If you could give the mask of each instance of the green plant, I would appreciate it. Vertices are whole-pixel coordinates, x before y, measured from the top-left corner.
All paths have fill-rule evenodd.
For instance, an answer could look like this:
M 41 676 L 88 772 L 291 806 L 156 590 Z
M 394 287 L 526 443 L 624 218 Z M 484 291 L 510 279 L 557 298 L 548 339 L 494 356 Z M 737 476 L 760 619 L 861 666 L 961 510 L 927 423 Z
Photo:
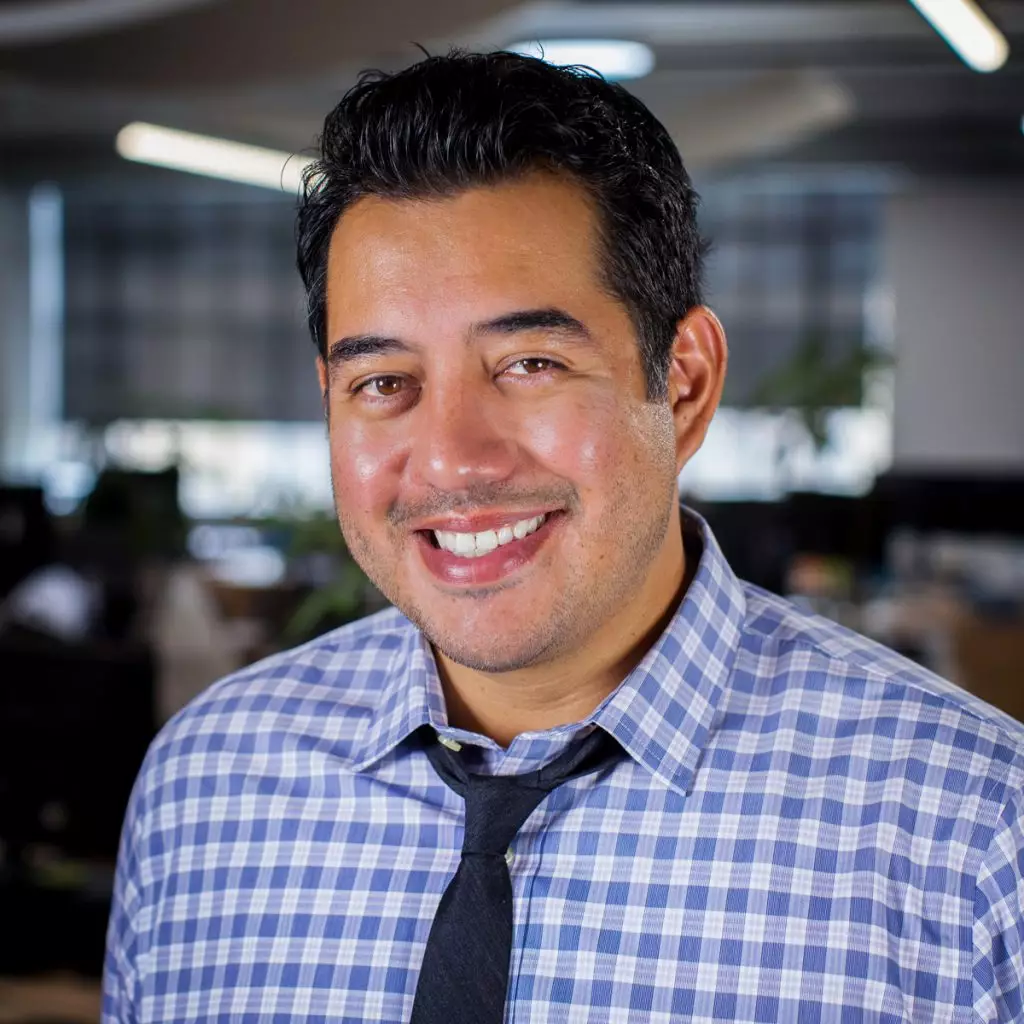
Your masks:
M 328 584 L 315 590 L 304 599 L 285 626 L 281 637 L 289 644 L 295 644 L 311 638 L 326 630 L 353 620 L 361 614 L 366 598 L 367 577 L 355 562 L 349 559 L 340 564 L 335 578 Z
M 290 531 L 290 540 L 287 555 L 295 557 L 316 553 L 325 553 L 351 558 L 334 514 L 318 510 L 300 518 L 282 519 L 280 524 Z
M 361 616 L 367 599 L 368 579 L 352 557 L 333 513 L 320 510 L 293 518 L 279 517 L 273 525 L 287 535 L 287 555 L 292 559 L 302 559 L 311 556 L 327 556 L 328 565 L 332 566 L 330 581 L 318 587 L 306 596 L 287 623 L 281 639 L 290 644 L 298 643 Z
M 892 365 L 892 357 L 887 353 L 858 345 L 839 357 L 830 358 L 826 339 L 822 334 L 813 333 L 806 336 L 798 345 L 790 358 L 756 385 L 748 397 L 748 406 L 780 412 L 792 412 L 819 452 L 828 442 L 828 418 L 836 408 L 861 405 L 865 374 Z

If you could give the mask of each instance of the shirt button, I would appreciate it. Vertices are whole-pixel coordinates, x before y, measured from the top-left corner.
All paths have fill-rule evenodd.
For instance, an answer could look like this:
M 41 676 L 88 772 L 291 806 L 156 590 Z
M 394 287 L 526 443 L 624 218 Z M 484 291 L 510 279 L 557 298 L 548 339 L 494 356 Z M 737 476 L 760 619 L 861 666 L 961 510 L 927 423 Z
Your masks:
M 438 733 L 437 738 L 440 743 L 449 749 L 455 752 L 459 752 L 462 748 L 462 744 L 455 740 L 439 734 Z
M 509 846 L 506 852 L 505 857 L 506 862 L 508 866 L 511 866 L 514 860 L 514 856 L 515 856 L 513 847 Z

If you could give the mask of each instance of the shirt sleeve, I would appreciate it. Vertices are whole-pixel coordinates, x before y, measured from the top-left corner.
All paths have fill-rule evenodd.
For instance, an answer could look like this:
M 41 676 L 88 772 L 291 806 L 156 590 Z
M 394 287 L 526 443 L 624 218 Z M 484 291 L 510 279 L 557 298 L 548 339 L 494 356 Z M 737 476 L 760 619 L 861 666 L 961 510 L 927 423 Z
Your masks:
M 995 828 L 989 848 L 979 870 L 975 894 L 974 938 L 975 952 L 973 978 L 976 1020 L 989 1024 L 1001 1024 L 1021 1021 L 1024 1016 L 1024 826 L 1019 795 L 1015 792 L 1005 806 Z
M 141 881 L 140 802 L 141 772 L 130 798 L 121 832 L 110 916 L 107 929 L 102 992 L 101 1024 L 134 1024 L 138 1019 L 136 1000 L 136 962 L 139 951 L 139 937 L 137 926 L 143 893 Z

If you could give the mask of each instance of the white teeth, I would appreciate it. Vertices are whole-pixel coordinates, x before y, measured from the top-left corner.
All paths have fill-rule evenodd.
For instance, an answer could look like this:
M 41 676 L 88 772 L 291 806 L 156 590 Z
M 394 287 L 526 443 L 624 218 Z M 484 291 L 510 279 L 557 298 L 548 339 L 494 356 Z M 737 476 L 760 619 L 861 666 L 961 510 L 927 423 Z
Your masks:
M 476 554 L 484 554 L 494 550 L 498 547 L 498 538 L 495 530 L 488 530 L 476 535 Z
M 548 516 L 541 515 L 530 519 L 520 521 L 511 526 L 504 526 L 497 531 L 489 530 L 475 534 L 446 531 L 433 531 L 439 546 L 460 556 L 469 558 L 478 557 L 489 553 L 498 547 L 509 543 L 513 540 L 520 540 L 538 529 Z

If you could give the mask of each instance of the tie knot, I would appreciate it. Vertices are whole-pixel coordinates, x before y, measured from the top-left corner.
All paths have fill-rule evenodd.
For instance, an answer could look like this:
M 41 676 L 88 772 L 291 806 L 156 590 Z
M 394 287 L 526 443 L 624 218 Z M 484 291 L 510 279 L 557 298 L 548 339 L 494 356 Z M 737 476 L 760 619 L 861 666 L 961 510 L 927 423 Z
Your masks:
M 440 743 L 434 731 L 424 726 L 422 738 L 427 756 L 443 781 L 465 798 L 466 820 L 463 854 L 503 856 L 525 821 L 550 791 L 570 780 L 599 770 L 621 756 L 623 748 L 608 734 L 597 728 L 578 740 L 545 767 L 522 775 L 486 776 L 467 773 L 459 755 Z
M 503 856 L 524 822 L 547 794 L 547 789 L 525 784 L 516 776 L 491 776 L 469 775 L 465 792 L 466 808 L 466 823 L 462 854 Z

